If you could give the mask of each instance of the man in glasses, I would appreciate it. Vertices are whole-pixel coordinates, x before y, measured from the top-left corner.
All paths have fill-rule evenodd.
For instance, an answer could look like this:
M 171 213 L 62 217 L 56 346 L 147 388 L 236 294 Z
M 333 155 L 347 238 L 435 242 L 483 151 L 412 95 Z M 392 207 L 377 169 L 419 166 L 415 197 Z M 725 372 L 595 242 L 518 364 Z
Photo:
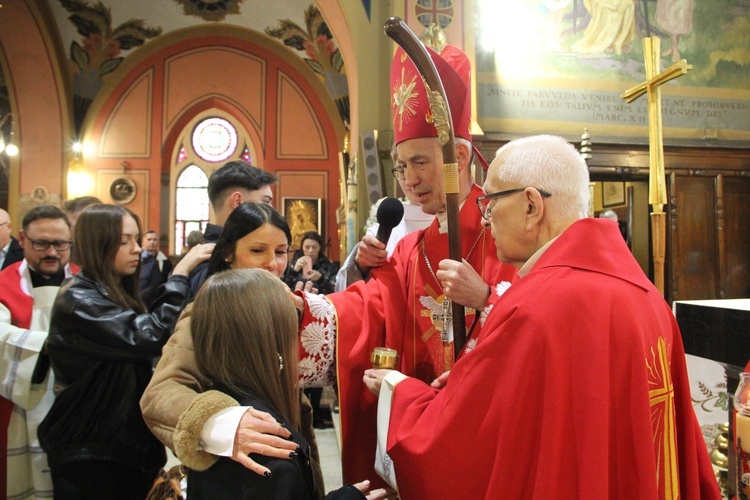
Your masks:
M 407 235 L 415 231 L 426 229 L 434 219 L 434 214 L 428 214 L 422 211 L 420 204 L 412 188 L 406 185 L 404 166 L 399 164 L 397 148 L 394 144 L 390 152 L 394 167 L 390 170 L 397 180 L 404 195 L 403 205 L 404 213 L 401 222 L 393 229 L 384 247 L 387 257 L 391 256 L 398 242 Z M 335 291 L 342 291 L 353 283 L 365 278 L 362 273 L 368 274 L 370 267 L 378 267 L 385 263 L 385 260 L 376 263 L 372 266 L 365 266 L 360 259 L 360 264 L 356 264 L 355 258 L 360 246 L 375 245 L 377 251 L 381 247 L 375 236 L 379 229 L 379 223 L 375 222 L 365 228 L 366 233 L 361 243 L 355 246 L 342 265 L 337 275 Z M 375 220 L 380 204 L 384 199 L 371 206 L 369 221 Z
M 41 353 L 48 334 L 49 320 L 54 299 L 63 280 L 72 273 L 69 263 L 72 242 L 69 223 L 63 210 L 50 205 L 41 205 L 27 212 L 23 220 L 19 239 L 25 258 L 0 272 L 0 373 L 0 451 L 4 449 L 0 466 L 0 474 L 7 480 L 0 482 L 7 485 L 7 498 L 20 497 L 31 493 L 33 498 L 52 498 L 52 485 L 46 458 L 37 441 L 36 430 L 39 423 L 46 414 L 54 398 L 52 391 L 53 383 L 48 361 Z
M 7 211 L 0 209 L 0 270 L 4 269 L 14 263 L 21 261 L 23 258 L 23 250 L 18 241 L 11 235 L 12 223 L 9 215 Z
M 389 404 L 379 428 L 402 498 L 721 498 L 693 407 L 680 333 L 669 306 L 635 261 L 613 220 L 588 218 L 589 180 L 586 164 L 573 146 L 557 136 L 536 136 L 513 141 L 500 149 L 490 167 L 479 204 L 495 239 L 498 259 L 519 269 L 519 277 L 489 314 L 475 349 L 457 361 L 441 392 L 416 379 L 391 370 L 366 370 L 364 379 L 384 407 Z
M 413 195 L 423 212 L 436 218 L 427 228 L 404 236 L 388 260 L 385 245 L 369 235 L 358 246 L 355 261 L 362 271 L 372 270 L 369 282 L 355 282 L 344 291 L 323 297 L 306 294 L 300 339 L 305 358 L 299 363 L 305 382 L 326 383 L 313 368 L 328 364 L 337 377 L 342 419 L 342 463 L 344 482 L 353 482 L 365 477 L 374 480 L 373 468 L 377 401 L 361 382 L 362 371 L 370 366 L 370 355 L 375 347 L 391 347 L 399 353 L 398 366 L 403 372 L 429 383 L 451 369 L 454 361 L 452 319 L 449 315 L 451 299 L 466 307 L 467 349 L 471 349 L 481 331 L 480 314 L 499 283 L 513 281 L 516 269 L 498 262 L 494 242 L 483 226 L 475 201 L 482 193 L 481 188 L 472 182 L 470 167 L 474 157 L 469 126 L 471 121 L 470 61 L 466 55 L 454 46 L 446 46 L 440 54 L 428 49 L 446 90 L 456 142 L 455 146 L 459 182 L 461 253 L 463 262 L 449 261 L 446 202 L 443 180 L 443 152 L 432 117 L 425 87 L 414 65 L 401 49 L 396 52 L 391 69 L 391 103 L 397 158 L 393 173 Z

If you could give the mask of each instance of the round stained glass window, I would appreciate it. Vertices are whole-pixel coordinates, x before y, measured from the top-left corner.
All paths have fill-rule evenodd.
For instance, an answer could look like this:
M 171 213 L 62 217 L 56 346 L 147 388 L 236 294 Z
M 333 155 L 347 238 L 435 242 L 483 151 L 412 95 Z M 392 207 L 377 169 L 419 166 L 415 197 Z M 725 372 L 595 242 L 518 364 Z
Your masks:
M 237 146 L 237 132 L 233 125 L 226 120 L 217 117 L 213 117 L 202 121 L 195 128 L 192 141 L 194 151 L 203 159 L 210 162 L 220 162 L 225 160 L 235 153 Z

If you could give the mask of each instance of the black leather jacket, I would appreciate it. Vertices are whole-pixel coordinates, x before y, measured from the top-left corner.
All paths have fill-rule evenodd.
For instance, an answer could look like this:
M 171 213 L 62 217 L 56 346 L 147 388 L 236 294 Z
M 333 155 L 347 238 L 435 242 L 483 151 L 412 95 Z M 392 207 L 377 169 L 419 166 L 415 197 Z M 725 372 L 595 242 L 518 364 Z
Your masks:
M 250 455 L 252 459 L 270 469 L 273 475 L 268 478 L 257 474 L 238 462 L 228 457 L 219 457 L 218 461 L 207 470 L 200 472 L 189 469 L 187 498 L 195 500 L 251 499 L 262 500 L 272 500 L 293 499 L 298 500 L 313 499 L 320 496 L 315 492 L 310 457 L 310 448 L 302 436 L 272 405 L 260 398 L 236 393 L 219 383 L 212 388 L 233 396 L 242 406 L 251 406 L 256 410 L 268 412 L 291 432 L 290 440 L 298 444 L 298 456 L 288 459 L 273 458 L 255 454 Z M 326 495 L 325 500 L 364 500 L 365 496 L 350 484 Z
M 53 306 L 47 350 L 56 377 L 55 386 L 56 397 L 52 407 L 38 429 L 40 443 L 47 454 L 50 466 L 86 460 L 104 460 L 125 463 L 150 471 L 163 466 L 166 460 L 164 446 L 150 433 L 142 418 L 139 401 L 151 377 L 153 359 L 159 356 L 181 311 L 189 286 L 186 276 L 172 276 L 163 287 L 148 313 L 141 313 L 121 307 L 109 299 L 106 292 L 94 281 L 79 273 L 61 287 Z

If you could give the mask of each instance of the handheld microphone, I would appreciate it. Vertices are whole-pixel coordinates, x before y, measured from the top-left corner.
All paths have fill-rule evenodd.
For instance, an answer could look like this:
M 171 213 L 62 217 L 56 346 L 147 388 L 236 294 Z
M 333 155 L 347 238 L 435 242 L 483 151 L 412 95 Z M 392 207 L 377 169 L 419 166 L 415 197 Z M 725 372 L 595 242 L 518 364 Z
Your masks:
M 382 243 L 387 244 L 392 231 L 402 220 L 404 213 L 404 208 L 402 202 L 396 198 L 389 197 L 382 200 L 378 207 L 376 216 L 379 226 L 376 237 Z

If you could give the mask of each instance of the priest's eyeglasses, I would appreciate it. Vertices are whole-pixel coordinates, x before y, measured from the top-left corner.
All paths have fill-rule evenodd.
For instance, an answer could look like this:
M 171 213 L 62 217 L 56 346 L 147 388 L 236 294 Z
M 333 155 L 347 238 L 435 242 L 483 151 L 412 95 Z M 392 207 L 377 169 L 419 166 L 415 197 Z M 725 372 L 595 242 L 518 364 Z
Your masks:
M 478 208 L 483 218 L 490 221 L 491 209 L 489 205 L 492 199 L 493 199 L 524 191 L 526 187 L 518 188 L 497 192 L 479 197 L 476 200 Z M 547 198 L 551 196 L 551 194 L 543 190 L 535 188 L 543 198 Z
M 30 240 L 32 248 L 36 251 L 46 251 L 51 245 L 58 251 L 64 251 L 69 249 L 72 245 L 72 241 L 60 240 L 51 241 L 45 240 L 32 239 Z

